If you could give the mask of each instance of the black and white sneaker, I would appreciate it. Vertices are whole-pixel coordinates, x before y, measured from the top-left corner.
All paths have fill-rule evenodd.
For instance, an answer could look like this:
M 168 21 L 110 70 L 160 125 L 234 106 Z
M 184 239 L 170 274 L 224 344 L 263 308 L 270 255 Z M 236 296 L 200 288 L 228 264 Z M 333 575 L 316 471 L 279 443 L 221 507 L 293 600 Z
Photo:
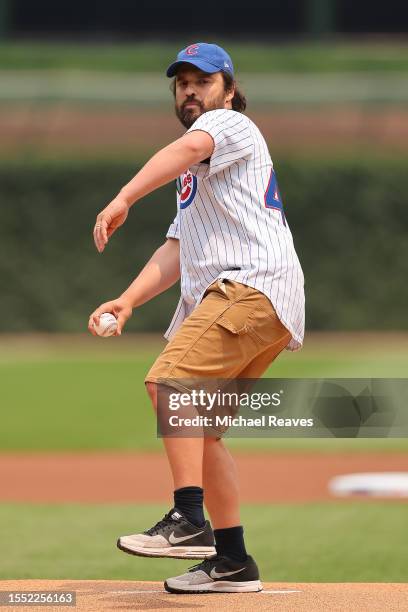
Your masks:
M 173 593 L 188 593 L 193 594 L 215 592 L 229 593 L 242 592 L 257 592 L 262 590 L 262 584 L 259 578 L 259 572 L 256 564 L 252 557 L 248 556 L 245 562 L 236 561 L 223 556 L 214 555 L 201 563 L 193 567 L 186 573 L 176 577 L 167 579 L 164 584 L 166 591 Z
M 127 553 L 140 556 L 153 557 L 166 557 L 186 559 L 204 559 L 215 554 L 213 533 L 209 521 L 205 522 L 204 526 L 198 527 L 190 523 L 179 510 L 173 508 L 164 518 L 151 528 L 142 533 L 120 537 L 117 542 L 118 548 Z

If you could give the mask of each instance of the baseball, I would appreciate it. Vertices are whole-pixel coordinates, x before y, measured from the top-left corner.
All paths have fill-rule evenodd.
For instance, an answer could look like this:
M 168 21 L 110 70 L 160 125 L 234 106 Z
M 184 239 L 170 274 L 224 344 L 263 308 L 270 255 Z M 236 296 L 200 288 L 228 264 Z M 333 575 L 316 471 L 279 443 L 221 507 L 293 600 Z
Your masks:
M 109 313 L 103 313 L 99 319 L 99 325 L 94 324 L 94 328 L 97 334 L 102 337 L 107 337 L 111 336 L 116 332 L 118 325 L 117 320 L 113 314 Z

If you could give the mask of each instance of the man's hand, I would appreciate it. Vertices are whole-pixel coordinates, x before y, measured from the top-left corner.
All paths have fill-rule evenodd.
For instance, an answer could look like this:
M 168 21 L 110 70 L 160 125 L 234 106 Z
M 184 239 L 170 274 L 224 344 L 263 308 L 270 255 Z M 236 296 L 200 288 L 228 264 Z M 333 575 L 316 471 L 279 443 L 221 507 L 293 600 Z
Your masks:
M 94 240 L 97 250 L 101 253 L 104 249 L 110 237 L 125 221 L 128 215 L 129 209 L 129 205 L 127 201 L 119 195 L 109 204 L 109 205 L 98 214 L 93 232 Z
M 97 326 L 99 323 L 99 317 L 104 313 L 111 313 L 116 317 L 118 324 L 117 330 L 114 335 L 118 336 L 121 335 L 122 330 L 127 321 L 132 316 L 132 307 L 129 301 L 123 298 L 119 298 L 102 304 L 89 316 L 88 329 L 95 337 L 97 335 L 94 326 L 94 322 Z

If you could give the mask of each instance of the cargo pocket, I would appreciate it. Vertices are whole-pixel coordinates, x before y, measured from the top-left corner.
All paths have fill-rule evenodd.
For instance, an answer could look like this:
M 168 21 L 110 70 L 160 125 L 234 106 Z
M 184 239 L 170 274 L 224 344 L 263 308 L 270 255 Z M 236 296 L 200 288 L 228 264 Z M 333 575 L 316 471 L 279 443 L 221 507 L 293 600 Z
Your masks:
M 239 336 L 246 334 L 250 330 L 249 322 L 253 309 L 250 303 L 246 303 L 245 301 L 240 301 L 232 304 L 217 320 L 216 323 L 233 334 Z
M 290 340 L 290 334 L 278 317 L 273 306 L 267 297 L 250 287 L 246 287 L 242 294 L 237 302 L 233 302 L 221 315 L 216 321 L 218 325 L 229 331 L 232 336 L 236 338 L 246 336 L 252 340 L 249 344 L 255 343 L 259 350 L 282 341 L 287 335 Z
M 226 329 L 232 333 L 236 335 L 241 335 L 245 334 L 248 330 L 248 328 L 246 324 L 245 323 L 242 327 L 238 328 L 228 319 L 224 316 L 223 316 L 217 320 L 217 324 Z

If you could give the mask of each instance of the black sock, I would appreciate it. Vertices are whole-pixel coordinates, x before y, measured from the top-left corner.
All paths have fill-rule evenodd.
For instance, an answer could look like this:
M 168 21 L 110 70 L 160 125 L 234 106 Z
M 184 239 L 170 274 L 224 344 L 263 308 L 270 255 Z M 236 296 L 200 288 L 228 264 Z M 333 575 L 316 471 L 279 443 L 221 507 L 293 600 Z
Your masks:
M 247 557 L 243 535 L 243 526 L 236 526 L 234 527 L 214 530 L 215 544 L 217 554 L 223 556 L 230 558 L 237 561 L 245 561 Z
M 189 486 L 178 489 L 174 491 L 174 506 L 183 513 L 189 522 L 199 527 L 203 526 L 205 522 L 203 507 L 203 488 L 196 486 Z

